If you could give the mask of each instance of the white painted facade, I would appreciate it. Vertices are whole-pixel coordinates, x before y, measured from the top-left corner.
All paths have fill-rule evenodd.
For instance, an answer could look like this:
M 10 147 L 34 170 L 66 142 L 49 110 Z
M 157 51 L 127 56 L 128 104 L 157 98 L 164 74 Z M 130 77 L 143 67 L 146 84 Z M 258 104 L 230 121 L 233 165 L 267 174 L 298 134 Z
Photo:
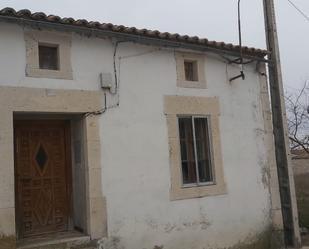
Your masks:
M 141 45 L 127 42 L 118 44 L 116 61 L 119 84 L 119 95 L 107 94 L 108 110 L 100 116 L 101 165 L 102 169 L 102 191 L 107 203 L 107 219 L 108 239 L 103 242 L 115 240 L 116 248 L 135 249 L 162 247 L 168 249 L 178 249 L 227 248 L 241 242 L 247 243 L 256 239 L 256 235 L 263 233 L 272 225 L 271 208 L 271 197 L 268 182 L 270 164 L 267 158 L 267 142 L 271 134 L 265 132 L 265 124 L 261 94 L 262 90 L 260 76 L 256 70 L 256 62 L 245 66 L 246 80 L 239 79 L 230 83 L 228 79 L 240 73 L 236 65 L 228 65 L 220 56 L 213 54 L 205 54 L 205 76 L 207 83 L 207 89 L 182 88 L 177 87 L 175 53 L 172 49 Z M 224 177 L 228 192 L 223 195 L 172 201 L 169 193 L 171 184 L 170 175 L 168 135 L 166 119 L 164 112 L 164 98 L 168 95 L 218 97 L 220 104 L 220 127 Z M 7 86 L 55 89 L 71 89 L 101 91 L 99 73 L 114 73 L 113 60 L 114 42 L 109 39 L 90 38 L 72 33 L 71 56 L 73 80 L 69 80 L 27 77 L 25 73 L 26 61 L 26 53 L 23 27 L 13 24 L 0 23 L 0 86 Z

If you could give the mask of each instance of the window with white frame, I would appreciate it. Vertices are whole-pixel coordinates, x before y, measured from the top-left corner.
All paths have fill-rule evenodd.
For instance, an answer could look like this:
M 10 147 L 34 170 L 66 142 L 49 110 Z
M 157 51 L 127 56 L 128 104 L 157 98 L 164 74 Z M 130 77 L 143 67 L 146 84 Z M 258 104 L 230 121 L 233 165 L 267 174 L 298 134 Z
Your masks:
M 180 146 L 181 154 L 181 158 L 182 178 L 183 186 L 191 186 L 213 184 L 214 180 L 212 166 L 211 146 L 210 133 L 210 124 L 208 116 L 178 116 L 179 134 Z
M 164 111 L 167 121 L 171 179 L 170 200 L 178 200 L 226 194 L 227 190 L 224 178 L 223 165 L 223 161 L 220 138 L 220 106 L 218 97 L 175 96 L 164 96 Z

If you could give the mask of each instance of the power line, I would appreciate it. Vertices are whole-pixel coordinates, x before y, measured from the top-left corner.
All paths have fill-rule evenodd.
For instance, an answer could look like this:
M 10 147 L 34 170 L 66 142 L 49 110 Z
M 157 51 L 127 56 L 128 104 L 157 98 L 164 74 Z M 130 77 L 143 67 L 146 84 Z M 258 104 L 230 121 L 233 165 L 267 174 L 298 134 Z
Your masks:
M 309 21 L 309 17 L 298 7 L 290 0 L 287 1 L 302 15 L 307 21 Z

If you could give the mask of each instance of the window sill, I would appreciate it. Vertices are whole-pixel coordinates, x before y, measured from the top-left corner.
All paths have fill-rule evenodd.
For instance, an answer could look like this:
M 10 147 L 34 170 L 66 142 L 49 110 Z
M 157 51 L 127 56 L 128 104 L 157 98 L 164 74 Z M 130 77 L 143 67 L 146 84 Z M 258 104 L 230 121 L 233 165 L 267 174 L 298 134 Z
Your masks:
M 180 80 L 177 82 L 177 86 L 183 88 L 190 88 L 205 89 L 207 88 L 206 81 L 190 81 L 184 80 Z
M 182 186 L 176 187 L 171 189 L 170 194 L 170 198 L 172 201 L 177 200 L 191 199 L 196 198 L 200 198 L 210 196 L 215 196 L 228 194 L 227 193 L 226 185 L 224 183 L 222 184 L 203 185 L 197 186 L 190 186 L 186 187 Z
M 36 68 L 27 68 L 26 72 L 26 76 L 28 77 L 43 78 L 63 79 L 69 80 L 73 80 L 73 76 L 71 71 L 57 70 L 42 69 Z
M 214 182 L 204 182 L 206 183 L 193 184 L 195 183 L 189 184 L 184 184 L 183 183 L 182 188 L 187 188 L 200 187 L 209 186 L 216 185 L 216 183 Z

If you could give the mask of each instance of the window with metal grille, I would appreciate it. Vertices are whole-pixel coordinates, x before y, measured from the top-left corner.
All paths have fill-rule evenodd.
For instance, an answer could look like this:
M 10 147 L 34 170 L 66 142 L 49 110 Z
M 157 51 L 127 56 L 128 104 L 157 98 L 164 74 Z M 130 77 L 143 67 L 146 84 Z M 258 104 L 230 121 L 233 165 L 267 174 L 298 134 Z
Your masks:
M 55 70 L 59 70 L 59 57 L 58 46 L 56 45 L 43 45 L 39 44 L 39 68 L 42 69 Z
M 211 152 L 210 126 L 208 117 L 192 116 L 182 116 L 178 117 L 180 142 L 183 186 L 189 186 L 213 184 L 214 182 Z
M 197 65 L 197 61 L 191 61 L 185 60 L 184 63 L 185 76 L 185 80 L 190 81 L 198 81 L 198 76 Z

